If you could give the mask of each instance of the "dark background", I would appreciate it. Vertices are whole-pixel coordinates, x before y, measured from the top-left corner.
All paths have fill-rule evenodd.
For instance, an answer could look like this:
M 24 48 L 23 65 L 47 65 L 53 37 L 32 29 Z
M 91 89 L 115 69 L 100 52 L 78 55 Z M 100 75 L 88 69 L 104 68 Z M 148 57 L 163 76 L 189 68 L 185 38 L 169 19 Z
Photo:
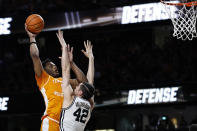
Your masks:
M 114 129 L 117 131 L 136 131 L 140 130 L 149 131 L 161 131 L 180 130 L 187 131 L 191 125 L 196 123 L 197 117 L 196 108 L 197 110 L 196 102 L 197 90 L 196 92 L 197 78 L 196 62 L 197 58 L 197 40 L 187 41 L 178 40 L 172 37 L 173 27 L 170 20 L 162 21 L 123 25 L 118 24 L 100 27 L 83 28 L 67 30 L 64 30 L 64 36 L 67 43 L 74 47 L 74 60 L 79 67 L 87 74 L 88 60 L 80 51 L 83 47 L 83 40 L 89 40 L 92 42 L 95 59 L 95 86 L 97 90 L 95 95 L 96 107 L 88 124 L 86 130 L 105 129 Z M 29 53 L 29 47 L 28 38 L 22 27 L 19 34 L 16 32 L 9 35 L 0 35 L 0 97 L 9 96 L 10 98 L 7 112 L 0 111 L 0 131 L 34 131 L 40 129 L 41 120 L 40 119 L 45 109 L 43 100 L 35 81 L 32 63 Z M 56 13 L 58 14 L 67 11 L 89 11 L 97 9 L 108 9 L 114 7 L 143 3 L 148 1 L 107 0 L 103 1 L 93 0 L 76 0 L 72 1 L 56 0 L 48 0 L 44 1 L 38 0 L 33 1 L 21 0 L 0 0 L 0 17 L 11 17 L 16 18 L 20 21 L 13 21 L 13 26 L 12 31 L 14 32 L 17 26 L 23 27 L 26 17 L 33 12 L 45 16 Z M 121 92 L 133 89 L 158 88 L 166 87 L 169 86 L 182 86 L 182 97 L 187 101 L 182 103 L 173 103 L 146 105 L 128 105 L 125 103 L 118 103 L 111 105 L 104 105 L 105 101 L 119 98 L 123 96 Z M 49 58 L 56 63 L 61 73 L 59 56 L 61 55 L 61 49 L 55 34 L 57 31 L 41 32 L 37 38 L 41 61 Z M 178 128 L 175 128 L 171 121 L 172 118 L 176 118 L 178 123 Z M 166 116 L 168 120 L 161 120 L 162 116 Z

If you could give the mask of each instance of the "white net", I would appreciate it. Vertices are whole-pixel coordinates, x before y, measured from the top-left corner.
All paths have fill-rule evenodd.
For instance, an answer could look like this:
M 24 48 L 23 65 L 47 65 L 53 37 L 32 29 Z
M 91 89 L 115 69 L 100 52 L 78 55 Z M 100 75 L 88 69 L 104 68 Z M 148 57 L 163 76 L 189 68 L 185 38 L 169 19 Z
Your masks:
M 174 27 L 174 31 L 173 36 L 177 38 L 178 39 L 187 40 L 191 40 L 195 37 L 197 37 L 196 28 L 196 22 L 197 12 L 195 2 L 191 3 L 191 0 L 189 5 L 187 2 L 190 2 L 186 0 L 182 0 L 180 1 L 166 1 L 162 2 L 165 7 L 166 10 L 169 16 L 172 21 Z M 164 2 L 170 3 L 168 2 L 178 3 L 182 3 L 181 5 L 167 4 Z M 186 4 L 183 4 L 184 3 Z

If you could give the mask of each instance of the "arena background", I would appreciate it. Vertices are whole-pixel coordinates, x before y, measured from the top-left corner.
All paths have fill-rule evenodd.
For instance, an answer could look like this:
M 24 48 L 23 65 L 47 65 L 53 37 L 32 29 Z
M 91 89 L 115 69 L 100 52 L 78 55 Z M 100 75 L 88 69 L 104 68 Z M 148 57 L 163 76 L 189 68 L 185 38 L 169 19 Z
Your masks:
M 86 131 L 172 131 L 184 131 L 195 130 L 195 124 L 197 124 L 197 106 L 196 104 L 197 92 L 196 88 L 197 84 L 197 37 L 190 41 L 182 41 L 172 37 L 173 29 L 171 21 L 161 11 L 159 16 L 153 17 L 159 7 L 160 10 L 159 1 L 129 0 L 67 0 L 49 0 L 45 1 L 37 0 L 33 1 L 23 0 L 0 0 L 0 131 L 38 131 L 40 128 L 42 114 L 45 110 L 44 103 L 41 94 L 37 88 L 33 70 L 32 61 L 29 54 L 29 41 L 24 29 L 25 18 L 32 13 L 38 13 L 45 19 L 45 29 L 37 37 L 41 60 L 49 58 L 57 64 L 60 70 L 60 61 L 57 57 L 61 55 L 60 45 L 56 36 L 57 29 L 63 29 L 65 40 L 74 47 L 74 60 L 79 67 L 86 73 L 87 71 L 88 61 L 80 50 L 83 49 L 83 40 L 89 40 L 92 42 L 95 59 L 95 81 L 96 93 L 95 97 L 96 105 L 91 118 L 86 128 Z M 170 102 L 171 101 L 152 103 L 148 103 L 128 104 L 129 90 L 152 89 L 166 88 L 171 89 L 178 86 L 176 101 Z M 125 6 L 127 9 L 134 5 L 138 5 L 137 14 L 135 14 L 135 20 L 123 20 Z M 143 12 L 152 10 L 152 15 L 141 17 L 139 12 L 142 8 Z M 3 103 L 3 98 L 7 104 Z M 131 14 L 137 12 L 130 12 Z

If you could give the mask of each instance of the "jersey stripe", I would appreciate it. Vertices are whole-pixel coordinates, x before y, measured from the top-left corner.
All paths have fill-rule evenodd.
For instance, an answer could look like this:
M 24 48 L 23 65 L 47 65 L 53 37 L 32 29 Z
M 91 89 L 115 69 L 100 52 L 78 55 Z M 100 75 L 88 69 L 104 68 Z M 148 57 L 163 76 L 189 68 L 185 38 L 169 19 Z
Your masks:
M 65 110 L 63 110 L 61 111 L 60 122 L 60 131 L 64 131 L 63 127 L 63 123 Z
M 48 114 L 46 113 L 48 108 L 48 99 L 45 88 L 44 87 L 48 84 L 50 77 L 49 75 L 47 82 L 42 86 L 41 91 L 42 95 L 43 95 L 46 107 L 45 110 L 44 115 Z
M 43 88 L 48 84 L 50 77 L 49 75 L 47 82 L 46 80 L 46 83 L 41 87 Z
M 47 117 L 47 118 L 59 124 L 60 123 L 56 120 L 48 116 Z
M 63 110 L 67 110 L 72 107 L 72 106 L 75 102 L 76 98 L 76 96 L 75 96 L 71 104 L 71 105 L 66 108 L 62 108 Z
M 49 129 L 49 118 L 48 120 L 47 118 L 43 120 L 42 130 L 40 131 L 48 131 Z
M 46 115 L 46 114 L 48 107 L 48 97 L 47 97 L 45 88 L 43 88 L 42 87 L 41 92 L 44 98 L 46 108 L 45 109 L 44 115 Z

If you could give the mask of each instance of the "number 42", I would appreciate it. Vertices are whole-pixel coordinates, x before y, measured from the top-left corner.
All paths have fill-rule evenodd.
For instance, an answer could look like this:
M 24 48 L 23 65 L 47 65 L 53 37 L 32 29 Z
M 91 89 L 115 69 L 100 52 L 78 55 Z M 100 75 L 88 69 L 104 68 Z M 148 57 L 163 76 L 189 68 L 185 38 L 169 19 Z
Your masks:
M 74 117 L 75 115 L 76 117 L 75 121 L 82 122 L 80 123 L 85 123 L 86 121 L 87 116 L 88 116 L 89 111 L 87 109 L 83 109 L 79 108 L 73 113 Z

